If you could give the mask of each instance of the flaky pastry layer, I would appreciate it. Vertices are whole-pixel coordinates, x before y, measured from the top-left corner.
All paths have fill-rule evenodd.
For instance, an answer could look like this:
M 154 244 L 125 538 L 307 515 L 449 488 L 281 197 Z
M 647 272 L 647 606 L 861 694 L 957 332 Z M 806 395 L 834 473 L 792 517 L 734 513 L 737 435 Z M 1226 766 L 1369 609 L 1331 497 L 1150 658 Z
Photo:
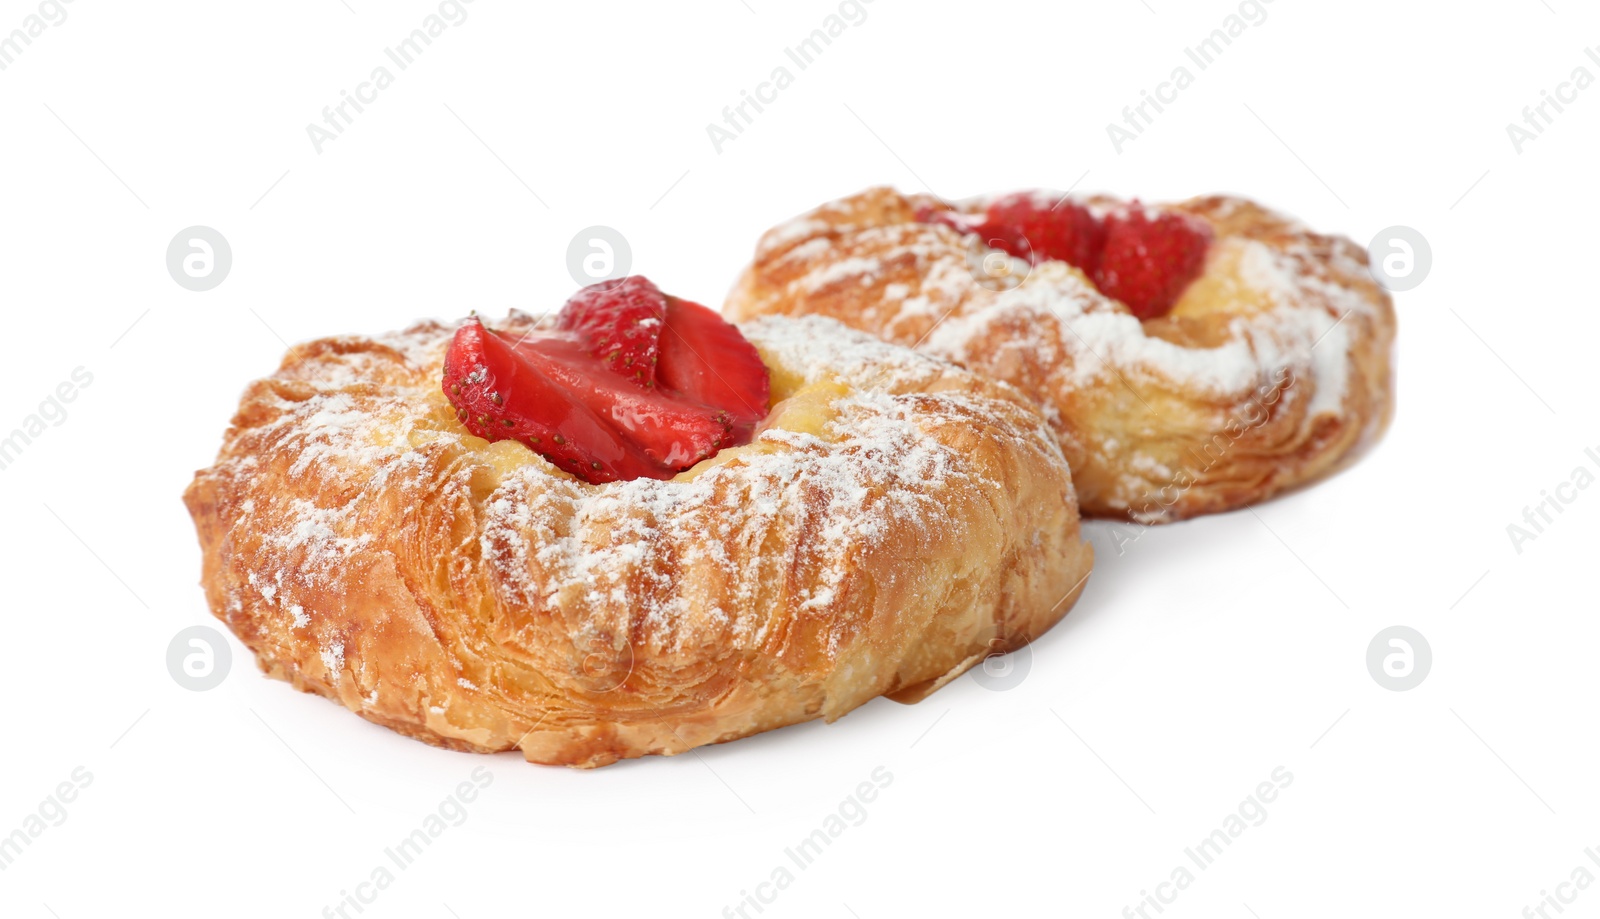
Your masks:
M 749 445 L 725 450 L 675 478 L 589 485 L 514 442 L 488 443 L 466 432 L 439 391 L 442 360 L 452 329 L 432 322 L 380 338 L 329 338 L 292 348 L 278 372 L 247 390 L 215 465 L 198 473 L 185 495 L 204 552 L 203 582 L 211 608 L 255 654 L 266 673 L 336 701 L 369 720 L 433 744 L 475 752 L 520 749 L 529 761 L 589 767 L 648 754 L 672 754 L 815 718 L 834 719 L 880 694 L 914 702 L 992 653 L 1019 647 L 1048 629 L 1074 604 L 1091 567 L 1069 472 L 1050 429 L 1025 398 L 1007 386 L 823 320 L 775 318 L 742 326 L 773 372 L 773 412 Z M 498 327 L 514 333 L 531 327 L 529 316 L 515 314 Z
M 1216 234 L 1203 272 L 1168 316 L 1140 322 L 1122 303 L 1104 296 L 1083 273 L 1061 261 L 1032 265 L 991 252 L 978 237 L 915 219 L 919 209 L 944 207 L 938 199 L 877 188 L 828 204 L 768 232 L 724 308 L 735 319 L 769 314 L 824 315 L 1015 385 L 1039 401 L 1068 457 L 1084 514 L 1156 523 L 1242 507 L 1330 473 L 1380 437 L 1391 413 L 1394 312 L 1390 298 L 1368 273 L 1366 251 L 1345 238 L 1320 235 L 1245 199 L 1216 196 L 1151 207 L 1187 213 L 1209 224 Z M 1100 214 L 1126 203 L 1105 196 L 1078 199 Z M 957 210 L 981 214 L 990 198 L 959 201 Z M 1047 208 L 1062 196 L 1041 195 Z

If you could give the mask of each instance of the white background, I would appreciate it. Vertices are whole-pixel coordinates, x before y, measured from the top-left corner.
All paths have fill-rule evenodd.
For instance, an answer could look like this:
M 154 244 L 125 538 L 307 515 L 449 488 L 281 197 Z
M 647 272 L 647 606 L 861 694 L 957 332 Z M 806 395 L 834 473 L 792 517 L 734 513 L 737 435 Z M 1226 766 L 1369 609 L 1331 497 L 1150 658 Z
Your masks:
M 505 914 L 725 916 L 879 765 L 894 783 L 760 915 L 874 919 L 983 913 L 1117 917 L 1161 880 L 1279 765 L 1294 782 L 1163 914 L 1169 917 L 1520 916 L 1600 847 L 1600 785 L 1596 785 L 1595 555 L 1600 489 L 1587 490 L 1519 554 L 1506 529 L 1600 447 L 1595 420 L 1595 164 L 1600 88 L 1589 88 L 1519 155 L 1505 128 L 1586 60 L 1584 41 L 1600 42 L 1600 13 L 1573 0 L 1472 4 L 1278 1 L 1119 156 L 1105 130 L 1237 7 L 1224 0 L 958 4 L 879 0 L 719 155 L 705 132 L 837 6 L 824 0 L 533 4 L 480 0 L 319 156 L 304 130 L 436 7 L 428 1 L 308 0 L 253 4 L 79 0 L 0 75 L 0 299 L 6 307 L 0 435 L 17 425 L 80 365 L 94 376 L 67 413 L 0 474 L 6 595 L 0 661 L 6 707 L 0 835 L 17 828 L 80 765 L 94 781 L 0 876 L 0 913 L 66 919 L 114 915 L 315 917 L 341 900 L 476 767 L 488 766 L 493 784 L 363 915 L 476 919 Z M 1381 227 L 1409 224 L 1432 241 L 1432 275 L 1400 296 L 1399 413 L 1381 446 L 1337 479 L 1256 509 L 1145 532 L 1120 555 L 1097 524 L 1098 567 L 1074 613 L 1033 647 L 1028 678 L 1006 693 L 964 678 L 913 708 L 878 700 L 834 725 L 811 724 L 699 752 L 583 772 L 430 749 L 259 675 L 240 644 L 228 680 L 205 694 L 179 688 L 164 666 L 168 641 L 208 616 L 182 488 L 212 457 L 244 383 L 273 370 L 288 340 L 398 328 L 417 318 L 557 306 L 574 288 L 564 252 L 580 228 L 609 224 L 631 240 L 635 269 L 681 295 L 717 304 L 765 227 L 820 202 L 880 182 L 952 196 L 1078 184 L 1158 201 L 1212 191 L 1241 192 L 1365 244 Z M 163 265 L 168 240 L 195 223 L 216 227 L 233 245 L 232 275 L 206 294 L 180 289 Z M 1409 693 L 1381 689 L 1364 664 L 1372 636 L 1394 623 L 1418 628 L 1433 647 L 1433 672 Z M 3 0 L 0 33 L 18 26 L 37 4 Z M 1599 886 L 1580 893 L 1569 914 L 1600 911 Z

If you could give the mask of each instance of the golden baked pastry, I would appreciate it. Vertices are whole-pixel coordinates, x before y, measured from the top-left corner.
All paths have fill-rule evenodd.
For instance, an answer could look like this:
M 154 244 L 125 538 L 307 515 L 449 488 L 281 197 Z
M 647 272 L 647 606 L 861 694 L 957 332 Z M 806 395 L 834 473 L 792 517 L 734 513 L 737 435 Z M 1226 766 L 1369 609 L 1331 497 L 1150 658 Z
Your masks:
M 1092 551 L 1082 539 L 1071 477 L 1049 428 L 1026 398 L 1007 386 L 821 319 L 772 318 L 741 326 L 771 373 L 771 409 L 748 444 L 726 448 L 674 477 L 591 484 L 561 470 L 513 439 L 492 443 L 468 433 L 439 388 L 452 328 L 430 322 L 377 338 L 333 337 L 292 348 L 277 373 L 248 387 L 215 465 L 199 472 L 184 495 L 204 552 L 203 584 L 212 610 L 255 653 L 264 672 L 336 701 L 370 721 L 439 746 L 482 752 L 518 749 L 532 762 L 590 767 L 648 754 L 672 754 L 815 718 L 833 720 L 878 695 L 915 702 L 994 652 L 1016 648 L 1043 633 L 1073 605 L 1090 570 Z M 532 318 L 516 312 L 498 327 L 509 336 L 533 329 Z
M 1084 514 L 1153 523 L 1238 508 L 1330 473 L 1377 439 L 1391 414 L 1394 314 L 1390 298 L 1368 273 L 1366 251 L 1345 238 L 1320 235 L 1249 201 L 1220 195 L 1149 207 L 1101 196 L 1080 198 L 1040 193 L 963 201 L 951 207 L 936 198 L 877 188 L 828 204 L 767 232 L 723 310 L 735 319 L 767 314 L 821 314 L 1013 384 L 1040 402 L 1069 461 Z M 1124 245 L 1121 277 L 1103 260 L 1090 275 L 1065 259 L 1091 262 L 1107 249 L 1105 225 L 1117 220 L 1149 229 L 1160 221 L 1181 225 L 1197 244 L 1183 251 Z M 1178 262 L 1193 255 L 1192 269 L 1162 302 L 1139 289 L 1147 281 L 1164 283 L 1162 258 Z M 1020 213 L 1034 245 L 1002 226 L 1001 211 Z M 1131 306 L 1101 289 L 1129 290 Z M 1129 264 L 1154 276 L 1130 279 Z M 1083 226 L 1064 226 L 1069 211 Z M 1047 248 L 1070 255 L 1039 256 Z

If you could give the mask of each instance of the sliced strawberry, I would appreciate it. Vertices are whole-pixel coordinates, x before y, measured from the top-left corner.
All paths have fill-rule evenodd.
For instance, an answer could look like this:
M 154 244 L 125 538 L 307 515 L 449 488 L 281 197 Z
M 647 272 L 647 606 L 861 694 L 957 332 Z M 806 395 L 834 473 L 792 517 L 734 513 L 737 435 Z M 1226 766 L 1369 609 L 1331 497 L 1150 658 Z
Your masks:
M 1086 207 L 1064 198 L 1052 204 L 1035 192 L 1019 192 L 995 199 L 982 215 L 968 215 L 958 211 L 927 208 L 919 209 L 917 216 L 920 221 L 943 224 L 963 233 L 977 233 L 987 245 L 1036 264 L 1048 260 L 1062 260 L 1091 274 L 1097 266 L 1105 239 L 1105 227 Z
M 677 392 L 687 399 L 726 411 L 736 425 L 749 426 L 767 415 L 770 390 L 769 372 L 755 349 L 736 328 L 706 306 L 668 296 L 657 375 L 660 384 Z
M 1176 212 L 1150 214 L 1135 201 L 1132 206 L 1108 216 L 1105 248 L 1093 279 L 1103 293 L 1124 303 L 1139 318 L 1146 319 L 1164 315 L 1174 306 L 1185 290 L 1201 273 L 1212 235 L 1209 225 Z
M 470 319 L 457 331 L 446 356 L 442 385 L 460 420 L 471 432 L 492 441 L 514 439 L 591 483 L 643 477 L 666 478 L 747 437 L 757 420 L 766 415 L 769 390 L 768 372 L 752 345 L 733 327 L 705 307 L 662 295 L 647 279 L 629 278 L 609 289 L 585 288 L 563 309 L 555 332 L 536 332 L 512 342 Z
M 442 386 L 460 421 L 475 435 L 494 441 L 512 439 L 522 442 L 560 467 L 594 483 L 645 476 L 661 477 L 663 471 L 602 418 L 518 354 L 513 347 L 473 318 L 466 321 L 457 332 L 446 355 Z
M 560 385 L 571 396 L 630 440 L 650 461 L 674 472 L 686 468 L 733 442 L 731 419 L 727 412 L 678 397 L 663 390 L 647 391 L 613 372 L 595 372 L 595 359 L 576 341 L 554 336 L 528 339 L 515 345 L 518 354 L 547 378 Z
M 1088 209 L 1073 201 L 1062 199 L 1049 206 L 1035 194 L 1026 192 L 1007 195 L 992 202 L 976 231 L 987 237 L 990 245 L 1036 263 L 1048 260 L 1064 261 L 1089 274 L 1096 268 L 1106 236 L 1105 228 Z
M 1037 264 L 1046 260 L 1063 260 L 1088 274 L 1103 293 L 1124 303 L 1142 320 L 1166 314 L 1201 272 L 1212 235 L 1208 225 L 1173 211 L 1151 215 L 1137 203 L 1100 220 L 1084 206 L 1064 198 L 1053 205 L 1034 192 L 1008 194 L 994 200 L 982 215 L 968 215 L 952 210 L 919 208 L 917 220 L 947 225 L 959 231 L 979 234 L 988 245 Z
M 653 283 L 641 276 L 630 276 L 620 281 L 608 281 L 583 288 L 568 301 L 556 317 L 556 330 L 573 332 L 595 358 L 599 359 L 615 372 L 647 388 L 654 385 L 659 340 L 666 309 L 666 298 Z

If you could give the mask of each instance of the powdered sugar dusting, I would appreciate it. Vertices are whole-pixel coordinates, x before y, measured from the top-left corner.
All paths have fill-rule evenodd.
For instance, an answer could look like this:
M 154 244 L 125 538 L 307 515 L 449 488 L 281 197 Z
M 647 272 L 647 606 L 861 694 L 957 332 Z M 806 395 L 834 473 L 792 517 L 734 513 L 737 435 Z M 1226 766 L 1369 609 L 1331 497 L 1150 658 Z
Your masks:
M 809 384 L 827 380 L 856 388 L 832 404 L 832 418 L 819 433 L 769 427 L 733 459 L 685 480 L 636 480 L 582 488 L 553 487 L 548 474 L 533 464 L 512 471 L 485 506 L 483 551 L 519 604 L 551 609 L 582 599 L 595 613 L 582 626 L 595 635 L 620 633 L 650 636 L 653 651 L 675 652 L 709 634 L 728 634 L 735 643 L 756 645 L 768 640 L 766 616 L 746 614 L 732 618 L 728 609 L 745 609 L 762 572 L 741 572 L 725 547 L 767 544 L 775 533 L 804 529 L 806 538 L 777 540 L 796 547 L 797 557 L 780 561 L 812 572 L 796 588 L 801 609 L 824 610 L 835 601 L 858 553 L 869 552 L 888 532 L 918 521 L 959 528 L 936 499 L 940 487 L 980 486 L 959 454 L 924 430 L 895 390 L 923 388 L 959 371 L 947 364 L 813 317 L 799 320 L 762 319 L 741 328 L 766 356 Z M 733 595 L 701 603 L 680 573 L 707 570 L 706 583 L 729 584 Z M 960 391 L 940 395 L 957 411 L 984 412 L 983 401 Z
M 899 348 L 825 318 L 755 320 L 741 329 L 793 387 L 839 387 L 814 423 L 789 428 L 779 422 L 677 479 L 587 484 L 566 475 L 517 443 L 485 444 L 457 424 L 437 388 L 450 328 L 430 323 L 375 339 L 332 339 L 300 346 L 257 397 L 265 412 L 234 433 L 211 474 L 240 496 L 229 516 L 236 535 L 230 562 L 245 574 L 226 604 L 231 611 L 282 615 L 281 629 L 315 643 L 326 681 L 354 675 L 350 699 L 366 698 L 379 676 L 364 670 L 362 643 L 382 638 L 345 618 L 339 597 L 358 588 L 372 603 L 376 582 L 400 593 L 383 599 L 421 635 L 437 627 L 410 610 L 407 587 L 384 580 L 388 557 L 418 543 L 404 528 L 438 525 L 472 534 L 454 563 L 482 565 L 502 606 L 531 618 L 501 623 L 503 641 L 535 645 L 528 654 L 557 653 L 528 636 L 542 616 L 569 616 L 568 633 L 579 647 L 685 649 L 710 640 L 754 648 L 772 640 L 770 606 L 752 601 L 776 589 L 800 611 L 829 616 L 849 595 L 850 574 L 891 535 L 917 531 L 957 539 L 971 519 L 951 510 L 948 494 L 993 493 L 1003 486 L 978 477 L 977 467 L 930 428 L 955 421 L 964 428 L 1018 430 L 1030 448 L 1060 457 L 1044 423 L 1018 429 L 1014 392 L 980 381 L 939 358 Z M 404 514 L 392 508 L 396 500 L 428 502 Z
M 1320 235 L 1243 199 L 1215 197 L 1171 205 L 1139 205 L 1100 195 L 1070 198 L 1101 217 L 1137 206 L 1151 217 L 1173 210 L 1208 221 L 1217 233 L 1204 274 L 1169 316 L 1142 321 L 1066 262 L 1047 260 L 1033 266 L 1013 259 L 1014 287 L 981 283 L 975 259 L 991 257 L 979 236 L 919 218 L 922 212 L 946 207 L 939 199 L 878 188 L 824 205 L 762 240 L 754 264 L 728 303 L 736 314 L 825 314 L 1021 386 L 1036 398 L 1053 425 L 1080 481 L 1094 482 L 1088 498 L 1114 510 L 1173 479 L 1178 454 L 1220 437 L 1250 469 L 1200 460 L 1235 495 L 1241 479 L 1270 488 L 1272 475 L 1291 481 L 1298 467 L 1326 470 L 1329 458 L 1357 449 L 1382 429 L 1390 395 L 1387 365 L 1394 324 L 1391 302 L 1370 278 L 1361 248 L 1345 239 Z M 956 214 L 976 217 L 999 195 L 955 202 Z M 1054 208 L 1069 196 L 1039 191 L 1032 198 L 1040 208 Z M 1269 405 L 1270 427 L 1249 421 Z M 1235 441 L 1251 430 L 1258 434 L 1236 449 Z
M 423 474 L 429 462 L 412 441 L 460 440 L 452 433 L 429 430 L 426 393 L 394 386 L 395 379 L 410 367 L 441 362 L 448 331 L 432 323 L 373 339 L 333 338 L 296 347 L 268 388 L 258 384 L 257 400 L 269 414 L 230 434 L 243 449 L 226 450 L 210 472 L 234 494 L 250 495 L 232 507 L 236 563 L 246 566 L 243 582 L 225 604 L 234 614 L 263 604 L 279 612 L 288 628 L 322 638 L 322 662 L 331 675 L 340 671 L 346 644 L 318 612 L 327 608 L 316 600 L 349 572 L 359 556 L 374 545 L 378 535 L 362 528 L 362 520 L 387 487 Z M 288 490 L 268 482 L 314 483 L 314 487 Z
M 321 650 L 320 657 L 322 663 L 332 679 L 339 680 L 343 669 L 345 649 L 344 644 L 339 641 L 335 641 Z
M 906 284 L 890 284 L 862 309 L 869 312 L 888 311 L 885 329 L 916 328 L 918 320 L 937 320 L 922 348 L 963 363 L 974 339 L 987 336 L 992 326 L 1013 316 L 1051 316 L 1058 322 L 1034 323 L 1040 334 L 1059 337 L 1049 345 L 1067 353 L 1062 368 L 1072 386 L 1100 385 L 1123 377 L 1153 378 L 1171 386 L 1197 389 L 1217 398 L 1249 393 L 1283 367 L 1295 367 L 1316 385 L 1316 411 L 1337 413 L 1345 387 L 1351 338 L 1335 329 L 1339 317 L 1350 311 L 1370 313 L 1374 306 L 1362 293 L 1316 269 L 1329 256 L 1292 241 L 1275 247 L 1252 240 L 1235 240 L 1239 281 L 1274 307 L 1271 313 L 1235 320 L 1223 342 L 1207 347 L 1180 344 L 1148 333 L 1139 319 L 1100 292 L 1083 274 L 1064 262 L 1048 261 L 1034 267 L 1020 287 L 994 291 L 977 284 L 959 248 L 949 243 L 944 228 L 912 223 L 853 223 L 872 198 L 870 193 L 823 208 L 834 219 L 798 218 L 764 238 L 760 251 L 778 251 L 789 245 L 782 260 L 810 263 L 789 288 L 811 292 L 836 284 L 869 283 L 884 263 L 913 258 L 922 273 L 922 291 L 914 297 Z M 1340 246 L 1332 249 L 1335 272 L 1347 278 L 1365 271 Z M 1102 196 L 1077 200 L 1100 213 L 1130 206 Z M 996 196 L 988 195 L 957 202 L 958 212 L 980 214 Z M 1042 190 L 1034 195 L 1040 206 L 1052 207 L 1069 196 Z M 1228 217 L 1240 204 L 1225 198 L 1216 211 Z M 840 236 L 848 235 L 856 244 L 841 247 Z M 1149 215 L 1161 212 L 1159 206 L 1143 205 Z M 842 257 L 819 257 L 836 247 Z M 1301 232 L 1298 224 L 1285 220 L 1285 227 Z
M 863 285 L 870 284 L 874 276 L 881 268 L 881 262 L 877 259 L 854 258 L 841 260 L 828 265 L 825 269 L 808 274 L 804 283 L 812 289 L 818 289 L 848 278 Z

